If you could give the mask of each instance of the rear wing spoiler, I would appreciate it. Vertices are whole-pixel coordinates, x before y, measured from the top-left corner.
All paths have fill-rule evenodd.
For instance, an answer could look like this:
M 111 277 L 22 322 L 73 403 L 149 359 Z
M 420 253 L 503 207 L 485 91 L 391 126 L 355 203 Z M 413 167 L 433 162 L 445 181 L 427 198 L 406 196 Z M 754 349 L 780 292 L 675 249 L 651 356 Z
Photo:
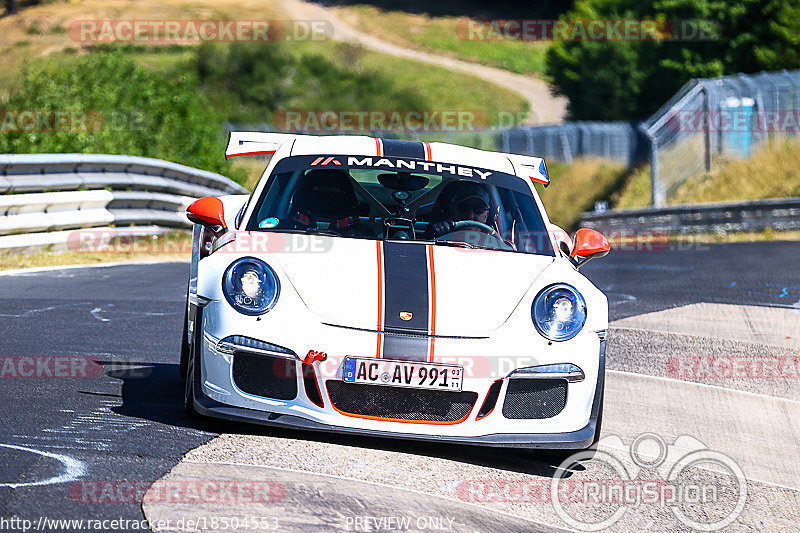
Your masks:
M 515 154 L 505 154 L 512 164 L 517 175 L 524 178 L 526 177 L 535 182 L 543 184 L 546 187 L 550 184 L 549 174 L 544 159 L 535 157 Z
M 276 152 L 280 145 L 294 140 L 302 135 L 279 133 L 245 132 L 230 132 L 225 155 L 227 157 L 251 155 L 270 155 Z
M 267 155 L 274 154 L 282 144 L 293 141 L 298 138 L 309 136 L 300 134 L 249 132 L 230 132 L 225 157 L 252 155 Z M 507 157 L 511 163 L 517 176 L 548 186 L 550 181 L 549 176 L 544 159 L 535 157 L 516 154 L 500 154 Z

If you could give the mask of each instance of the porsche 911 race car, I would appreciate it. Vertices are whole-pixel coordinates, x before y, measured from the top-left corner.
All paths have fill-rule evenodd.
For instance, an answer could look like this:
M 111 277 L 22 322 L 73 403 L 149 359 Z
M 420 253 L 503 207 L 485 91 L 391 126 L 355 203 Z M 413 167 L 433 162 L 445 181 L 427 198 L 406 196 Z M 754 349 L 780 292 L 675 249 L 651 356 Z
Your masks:
M 544 159 L 479 150 L 449 144 L 390 140 L 360 136 L 326 136 L 233 132 L 225 155 L 274 154 L 252 195 L 201 198 L 186 213 L 195 224 L 181 363 L 185 384 L 185 406 L 189 413 L 300 429 L 494 446 L 558 449 L 586 449 L 598 439 L 602 416 L 608 307 L 606 297 L 577 270 L 586 260 L 609 253 L 609 242 L 594 230 L 580 229 L 573 240 L 550 223 L 533 184 L 550 182 Z

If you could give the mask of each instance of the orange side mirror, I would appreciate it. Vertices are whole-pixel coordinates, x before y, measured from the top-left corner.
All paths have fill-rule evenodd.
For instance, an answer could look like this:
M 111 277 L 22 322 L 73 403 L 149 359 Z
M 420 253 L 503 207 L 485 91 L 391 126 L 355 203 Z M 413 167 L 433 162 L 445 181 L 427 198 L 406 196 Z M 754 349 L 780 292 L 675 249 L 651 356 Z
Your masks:
M 193 222 L 207 227 L 214 233 L 223 233 L 227 226 L 224 217 L 224 210 L 222 201 L 216 197 L 203 197 L 192 203 L 187 209 L 187 218 Z
M 580 228 L 575 235 L 573 249 L 570 255 L 573 258 L 582 258 L 586 259 L 605 256 L 610 250 L 610 244 L 604 235 L 594 230 L 586 228 Z

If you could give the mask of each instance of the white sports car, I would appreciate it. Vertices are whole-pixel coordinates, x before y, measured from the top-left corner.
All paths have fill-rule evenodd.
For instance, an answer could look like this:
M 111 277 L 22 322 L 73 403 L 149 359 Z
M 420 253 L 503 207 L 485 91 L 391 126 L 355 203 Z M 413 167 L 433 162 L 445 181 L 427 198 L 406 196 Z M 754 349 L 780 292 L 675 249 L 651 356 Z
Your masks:
M 448 144 L 377 139 L 364 136 L 315 136 L 238 132 L 232 133 L 225 155 L 274 154 L 252 195 L 201 198 L 188 208 L 188 218 L 196 224 L 180 367 L 186 379 L 185 404 L 190 413 L 302 429 L 481 445 L 557 449 L 584 449 L 600 438 L 608 310 L 606 297 L 576 269 L 582 262 L 610 251 L 608 241 L 594 230 L 580 229 L 573 240 L 551 225 L 532 182 L 550 182 L 542 158 L 484 151 Z

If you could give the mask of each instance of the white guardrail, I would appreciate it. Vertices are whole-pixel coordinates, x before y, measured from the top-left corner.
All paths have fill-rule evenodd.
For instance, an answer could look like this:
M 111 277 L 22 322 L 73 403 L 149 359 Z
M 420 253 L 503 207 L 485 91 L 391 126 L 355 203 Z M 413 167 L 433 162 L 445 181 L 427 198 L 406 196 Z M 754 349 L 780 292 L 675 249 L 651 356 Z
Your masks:
M 0 251 L 34 249 L 48 246 L 56 249 L 65 247 L 76 229 L 91 228 L 117 235 L 153 235 L 176 229 L 188 229 L 192 226 L 184 214 L 187 206 L 198 197 L 248 193 L 246 189 L 221 175 L 157 159 L 116 155 L 84 154 L 0 154 Z

